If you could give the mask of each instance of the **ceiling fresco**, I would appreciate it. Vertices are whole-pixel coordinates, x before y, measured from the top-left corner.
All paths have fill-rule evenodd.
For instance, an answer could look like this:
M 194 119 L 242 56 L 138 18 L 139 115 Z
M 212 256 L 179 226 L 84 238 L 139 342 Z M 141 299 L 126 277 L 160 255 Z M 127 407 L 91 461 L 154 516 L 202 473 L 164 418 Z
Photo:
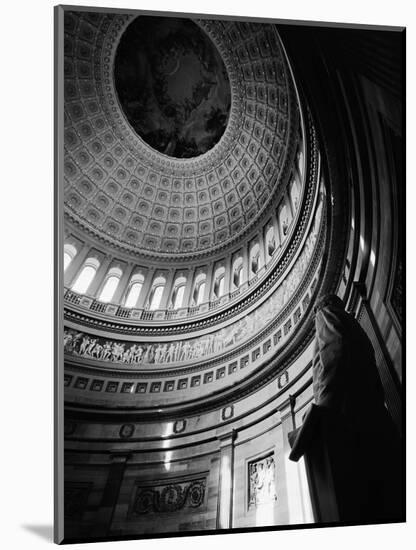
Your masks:
M 192 20 L 155 17 L 138 17 L 128 27 L 122 37 L 117 49 L 114 70 L 115 84 L 121 106 L 129 122 L 137 134 L 152 147 L 166 155 L 182 158 L 194 157 L 203 154 L 214 146 L 223 134 L 227 123 L 231 100 L 230 84 L 225 66 L 217 49 L 207 35 Z

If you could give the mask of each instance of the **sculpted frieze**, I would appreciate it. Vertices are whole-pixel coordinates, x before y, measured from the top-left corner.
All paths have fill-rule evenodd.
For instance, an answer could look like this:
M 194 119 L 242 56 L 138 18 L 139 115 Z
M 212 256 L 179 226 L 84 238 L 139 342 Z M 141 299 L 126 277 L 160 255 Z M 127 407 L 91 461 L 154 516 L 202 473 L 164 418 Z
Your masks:
M 132 510 L 132 514 L 139 515 L 152 513 L 175 512 L 185 508 L 199 508 L 204 502 L 206 483 L 206 479 L 199 479 L 187 482 L 179 482 L 162 484 L 158 486 L 150 487 L 142 487 L 138 486 Z
M 142 365 L 162 365 L 192 361 L 211 356 L 217 355 L 245 342 L 257 334 L 280 313 L 300 284 L 310 263 L 319 231 L 323 203 L 319 203 L 313 224 L 302 251 L 290 272 L 271 296 L 258 308 L 229 326 L 197 338 L 178 340 L 171 342 L 150 343 L 146 342 L 126 342 L 94 336 L 67 327 L 64 331 L 64 351 L 69 354 L 86 357 L 103 361 L 135 366 Z
M 276 499 L 275 478 L 275 461 L 273 455 L 249 463 L 248 466 L 249 470 L 248 505 L 249 509 L 253 507 L 257 507 L 261 505 L 273 503 Z

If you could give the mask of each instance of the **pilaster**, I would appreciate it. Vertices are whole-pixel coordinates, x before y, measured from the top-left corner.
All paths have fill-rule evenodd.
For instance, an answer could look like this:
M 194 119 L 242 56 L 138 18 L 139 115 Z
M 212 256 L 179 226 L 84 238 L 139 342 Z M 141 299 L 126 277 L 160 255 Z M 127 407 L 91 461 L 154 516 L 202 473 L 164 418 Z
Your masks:
M 233 500 L 234 457 L 234 442 L 237 435 L 235 429 L 227 432 L 217 434 L 219 442 L 220 452 L 219 490 L 218 498 L 217 519 L 217 529 L 230 529 L 232 526 Z
M 282 422 L 283 438 L 283 446 L 286 481 L 286 494 L 288 503 L 289 517 L 289 524 L 296 524 L 311 523 L 314 521 L 311 502 L 304 463 L 302 460 L 296 463 L 289 460 L 289 456 L 291 449 L 288 438 L 288 434 L 296 428 L 294 413 L 294 407 L 295 403 L 291 395 L 281 406 L 278 410 Z

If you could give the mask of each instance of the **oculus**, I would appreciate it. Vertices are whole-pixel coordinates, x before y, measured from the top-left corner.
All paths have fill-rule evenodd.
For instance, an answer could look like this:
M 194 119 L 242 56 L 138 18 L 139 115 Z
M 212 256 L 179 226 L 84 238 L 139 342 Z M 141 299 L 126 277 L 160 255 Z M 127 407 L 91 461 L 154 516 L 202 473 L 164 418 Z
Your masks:
M 127 28 L 122 36 L 116 52 L 114 72 L 115 84 L 121 106 L 130 124 L 138 135 L 151 147 L 168 156 L 179 158 L 196 157 L 210 150 L 221 138 L 227 125 L 231 101 L 230 85 L 226 69 L 220 54 L 206 33 L 195 23 L 188 19 L 165 18 L 142 16 L 136 18 Z

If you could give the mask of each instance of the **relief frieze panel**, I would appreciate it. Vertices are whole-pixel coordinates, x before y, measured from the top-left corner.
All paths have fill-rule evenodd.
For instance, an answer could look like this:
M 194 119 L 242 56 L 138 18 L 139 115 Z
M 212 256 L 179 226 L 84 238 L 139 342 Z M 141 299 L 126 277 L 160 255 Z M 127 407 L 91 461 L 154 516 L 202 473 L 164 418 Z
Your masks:
M 176 512 L 186 508 L 200 508 L 204 503 L 206 488 L 206 479 L 202 478 L 189 481 L 182 481 L 169 482 L 153 486 L 137 486 L 133 504 L 131 511 L 131 515 L 140 516 L 140 515 L 156 513 Z
M 136 367 L 144 365 L 166 365 L 199 360 L 206 357 L 218 355 L 246 342 L 266 327 L 283 309 L 293 295 L 303 279 L 312 258 L 319 231 L 322 213 L 322 201 L 320 201 L 311 230 L 302 251 L 288 275 L 270 297 L 258 308 L 229 326 L 197 338 L 178 340 L 171 342 L 158 343 L 136 342 L 126 342 L 89 335 L 83 332 L 68 328 L 64 328 L 64 352 L 71 355 L 86 357 L 91 359 Z
M 248 463 L 248 477 L 249 481 L 248 490 L 248 506 L 249 510 L 265 504 L 271 504 L 277 499 L 275 485 L 275 462 L 273 454 Z

